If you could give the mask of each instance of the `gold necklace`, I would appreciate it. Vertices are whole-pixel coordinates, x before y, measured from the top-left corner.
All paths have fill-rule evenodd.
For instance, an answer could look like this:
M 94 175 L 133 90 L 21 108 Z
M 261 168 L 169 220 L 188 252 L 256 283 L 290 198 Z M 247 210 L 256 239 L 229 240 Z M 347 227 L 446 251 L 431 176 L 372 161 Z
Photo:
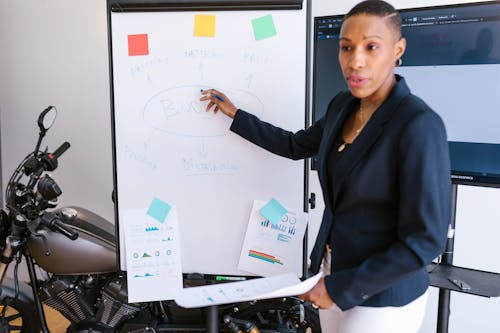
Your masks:
M 361 124 L 359 128 L 357 129 L 355 129 L 355 134 L 351 141 L 349 142 L 345 140 L 344 141 L 338 148 L 338 152 L 342 152 L 346 147 L 347 144 L 352 144 L 352 143 L 359 134 L 365 125 L 365 115 L 362 108 L 361 103 L 358 111 L 360 112 L 355 113 L 360 115 L 359 117 L 361 121 Z

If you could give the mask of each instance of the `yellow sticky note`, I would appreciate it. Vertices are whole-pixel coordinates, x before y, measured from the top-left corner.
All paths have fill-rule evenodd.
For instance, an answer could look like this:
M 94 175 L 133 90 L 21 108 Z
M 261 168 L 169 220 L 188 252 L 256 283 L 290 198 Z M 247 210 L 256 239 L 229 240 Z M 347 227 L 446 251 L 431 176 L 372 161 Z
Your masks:
M 216 18 L 215 15 L 195 15 L 195 17 L 194 36 L 201 37 L 214 37 L 215 35 Z

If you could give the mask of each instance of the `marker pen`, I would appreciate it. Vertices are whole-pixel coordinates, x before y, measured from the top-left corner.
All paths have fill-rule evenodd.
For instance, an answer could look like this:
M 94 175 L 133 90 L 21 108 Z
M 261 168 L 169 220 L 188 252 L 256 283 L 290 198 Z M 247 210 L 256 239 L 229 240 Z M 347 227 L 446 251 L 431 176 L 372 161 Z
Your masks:
M 211 95 L 212 95 L 219 100 L 223 102 L 224 100 L 225 99 L 217 94 L 211 93 Z M 199 89 L 201 90 L 199 91 L 203 93 L 204 90 L 203 89 Z
M 216 276 L 215 280 L 218 281 L 245 281 L 246 279 L 245 277 L 241 277 L 227 276 Z

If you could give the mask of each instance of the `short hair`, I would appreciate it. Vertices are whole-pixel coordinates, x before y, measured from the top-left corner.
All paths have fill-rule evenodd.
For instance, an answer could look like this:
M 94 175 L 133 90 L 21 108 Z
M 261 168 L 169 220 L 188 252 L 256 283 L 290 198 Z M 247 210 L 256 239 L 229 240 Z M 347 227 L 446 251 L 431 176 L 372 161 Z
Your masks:
M 382 0 L 367 0 L 361 2 L 356 5 L 345 15 L 344 20 L 350 17 L 362 14 L 374 15 L 380 17 L 387 18 L 390 27 L 393 31 L 397 40 L 399 40 L 402 36 L 401 28 L 402 20 L 399 12 L 390 4 Z

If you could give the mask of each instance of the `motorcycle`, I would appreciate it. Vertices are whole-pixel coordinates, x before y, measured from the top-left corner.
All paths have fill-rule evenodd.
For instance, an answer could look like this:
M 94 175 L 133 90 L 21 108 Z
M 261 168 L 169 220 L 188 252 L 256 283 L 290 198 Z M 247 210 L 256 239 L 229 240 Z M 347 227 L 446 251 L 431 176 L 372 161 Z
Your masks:
M 56 119 L 57 110 L 50 105 L 38 117 L 40 132 L 34 152 L 28 154 L 15 170 L 6 187 L 5 208 L 0 211 L 0 332 L 19 331 L 23 333 L 49 332 L 44 310 L 47 306 L 60 312 L 69 322 L 67 332 L 105 333 L 112 332 L 206 332 L 206 320 L 215 316 L 210 308 L 186 309 L 179 306 L 173 301 L 161 301 L 141 303 L 128 303 L 126 273 L 117 267 L 115 233 L 114 225 L 105 219 L 82 207 L 72 206 L 57 208 L 61 189 L 49 173 L 57 169 L 59 159 L 71 145 L 66 141 L 52 153 L 40 150 L 42 140 Z M 215 313 L 219 332 L 308 332 L 317 333 L 321 332 L 318 313 L 310 304 L 293 297 L 220 305 Z M 202 277 L 185 276 L 184 282 L 185 286 L 214 283 Z M 24 259 L 29 277 L 28 283 L 19 280 L 18 267 Z M 7 268 L 14 263 L 13 278 L 6 277 Z

